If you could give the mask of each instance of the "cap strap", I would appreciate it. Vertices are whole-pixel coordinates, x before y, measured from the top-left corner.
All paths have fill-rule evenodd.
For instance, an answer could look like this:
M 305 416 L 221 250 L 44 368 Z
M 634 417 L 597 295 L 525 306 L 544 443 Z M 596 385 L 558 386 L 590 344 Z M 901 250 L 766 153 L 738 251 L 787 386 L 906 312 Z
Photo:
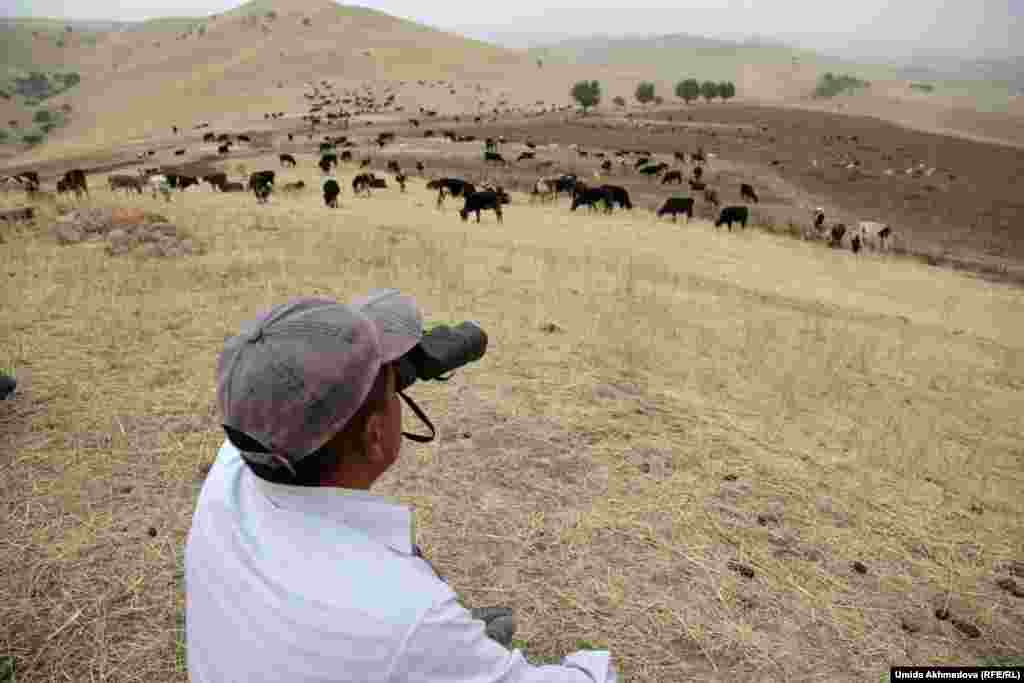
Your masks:
M 413 411 L 429 428 L 431 432 L 430 436 L 414 434 L 402 431 L 403 436 L 417 442 L 424 443 L 434 440 L 436 433 L 435 427 L 418 406 L 402 391 L 398 391 L 398 393 L 404 401 Z

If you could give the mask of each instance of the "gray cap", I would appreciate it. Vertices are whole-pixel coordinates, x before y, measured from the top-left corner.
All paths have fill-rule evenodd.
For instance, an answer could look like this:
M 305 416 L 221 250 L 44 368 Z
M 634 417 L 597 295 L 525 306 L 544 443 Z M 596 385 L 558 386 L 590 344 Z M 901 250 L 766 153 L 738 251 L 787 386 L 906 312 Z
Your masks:
M 304 297 L 276 306 L 243 326 L 239 335 L 228 338 L 217 362 L 217 398 L 224 426 L 240 431 L 264 445 L 270 453 L 241 452 L 246 460 L 271 467 L 289 467 L 320 448 L 345 426 L 363 404 L 383 364 L 394 361 L 412 349 L 423 338 L 422 318 L 413 299 L 393 289 L 377 290 L 346 305 L 327 298 Z

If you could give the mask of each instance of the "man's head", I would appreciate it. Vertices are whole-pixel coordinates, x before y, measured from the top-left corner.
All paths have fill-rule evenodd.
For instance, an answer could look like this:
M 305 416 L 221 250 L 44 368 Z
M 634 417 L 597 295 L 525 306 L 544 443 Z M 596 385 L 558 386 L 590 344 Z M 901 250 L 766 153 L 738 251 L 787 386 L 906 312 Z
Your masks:
M 242 329 L 242 333 L 228 339 L 218 362 L 218 400 L 227 434 L 256 474 L 272 481 L 304 485 L 334 485 L 365 489 L 396 460 L 401 442 L 401 408 L 396 391 L 394 362 L 420 342 L 423 323 L 413 301 L 394 290 L 381 290 L 347 305 L 324 299 L 300 298 L 276 307 Z

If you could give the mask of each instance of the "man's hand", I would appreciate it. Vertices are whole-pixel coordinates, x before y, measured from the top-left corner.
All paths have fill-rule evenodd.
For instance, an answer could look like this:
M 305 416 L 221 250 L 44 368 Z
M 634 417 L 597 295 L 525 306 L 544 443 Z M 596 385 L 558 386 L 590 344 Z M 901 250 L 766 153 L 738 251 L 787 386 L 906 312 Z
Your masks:
M 485 630 L 488 637 L 506 647 L 510 648 L 516 627 L 512 609 L 503 607 L 488 607 L 484 608 L 474 608 L 470 610 L 474 619 L 485 621 Z

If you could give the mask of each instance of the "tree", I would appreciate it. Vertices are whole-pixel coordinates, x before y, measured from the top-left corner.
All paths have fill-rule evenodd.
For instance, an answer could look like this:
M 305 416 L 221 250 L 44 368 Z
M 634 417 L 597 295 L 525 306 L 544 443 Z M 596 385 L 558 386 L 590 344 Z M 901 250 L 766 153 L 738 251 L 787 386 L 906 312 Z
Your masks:
M 711 81 L 706 81 L 701 84 L 700 94 L 709 102 L 716 97 L 719 93 L 717 84 Z
M 33 120 L 37 123 L 45 123 L 50 122 L 52 117 L 50 112 L 45 109 L 34 112 Z
M 721 82 L 718 86 L 718 94 L 723 100 L 727 100 L 735 96 L 736 92 L 735 85 L 731 82 Z
M 613 100 L 614 104 L 619 107 L 624 107 L 626 104 L 626 99 L 621 96 L 616 96 Z
M 682 99 L 688 104 L 697 99 L 700 95 L 700 85 L 696 79 L 690 78 L 679 82 L 676 86 L 675 93 L 678 98 Z
M 651 82 L 641 82 L 637 87 L 635 94 L 635 99 L 640 103 L 645 105 L 654 100 L 655 96 L 655 85 Z
M 579 105 L 583 107 L 585 115 L 588 108 L 596 106 L 600 102 L 601 96 L 601 88 L 598 81 L 594 80 L 590 81 L 580 81 L 575 84 L 570 92 L 571 96 Z
M 36 133 L 32 133 L 23 136 L 23 141 L 27 144 L 32 145 L 36 145 L 42 142 L 44 136 L 40 134 Z

